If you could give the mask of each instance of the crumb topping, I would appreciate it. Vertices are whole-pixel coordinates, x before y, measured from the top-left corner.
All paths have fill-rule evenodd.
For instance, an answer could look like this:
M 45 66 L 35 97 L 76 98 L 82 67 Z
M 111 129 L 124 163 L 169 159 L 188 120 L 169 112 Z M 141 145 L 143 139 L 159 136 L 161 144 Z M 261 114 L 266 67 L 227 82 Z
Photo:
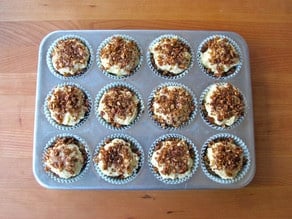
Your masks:
M 160 173 L 165 175 L 176 174 L 182 174 L 190 170 L 189 160 L 194 158 L 194 153 L 192 150 L 191 146 L 189 146 L 187 142 L 183 140 L 175 138 L 171 138 L 164 141 L 159 142 L 155 147 L 155 151 L 159 150 L 158 155 L 155 159 L 159 165 L 163 167 L 160 171 Z
M 61 40 L 59 41 L 53 50 L 51 55 L 52 57 L 56 57 L 54 63 L 54 67 L 55 67 L 57 71 L 63 68 L 68 68 L 70 72 L 71 71 L 77 71 L 73 73 L 75 74 L 74 75 L 82 74 L 87 65 L 89 60 L 89 56 L 90 56 L 88 48 L 79 39 L 73 38 L 68 38 L 70 39 Z M 76 65 L 83 66 L 85 66 L 83 68 L 79 69 L 75 69 Z M 68 72 L 63 74 L 66 75 L 64 76 L 73 75 L 72 74 Z
M 153 118 L 158 122 L 164 127 L 169 126 L 178 127 L 190 119 L 190 117 L 193 112 L 195 108 L 192 96 L 188 91 L 181 87 L 174 86 L 168 87 L 167 86 L 160 89 L 155 93 L 152 103 L 151 110 L 153 114 Z
M 82 90 L 75 86 L 68 85 L 64 85 L 66 86 L 56 88 L 48 98 L 48 107 L 52 114 L 53 113 L 54 117 L 59 124 L 62 124 L 65 116 L 68 112 L 72 118 L 76 121 L 80 121 L 80 115 L 84 113 L 86 113 L 85 114 L 89 112 L 89 103 L 88 99 L 85 94 Z
M 48 171 L 56 172 L 56 174 L 62 176 L 62 174 L 67 178 L 77 175 L 80 171 L 84 163 L 87 159 L 87 155 L 84 146 L 76 139 L 72 137 L 61 137 L 56 139 L 54 143 L 47 150 L 44 157 L 44 161 L 46 165 L 45 170 Z M 68 172 L 71 176 L 66 176 Z M 66 173 L 61 173 L 65 171 Z
M 203 53 L 207 51 L 208 49 L 210 52 L 210 56 L 209 61 L 212 65 L 216 65 L 216 72 L 212 72 L 211 69 L 207 69 L 209 73 L 213 73 L 215 76 L 220 77 L 228 75 L 229 73 L 225 71 L 225 66 L 231 66 L 237 64 L 239 59 L 239 55 L 235 49 L 228 40 L 229 39 L 219 37 L 215 37 L 215 38 L 208 41 L 203 47 L 201 51 Z
M 222 121 L 226 119 L 228 119 L 234 116 L 239 117 L 244 115 L 244 107 L 245 107 L 244 103 L 243 96 L 239 91 L 239 90 L 229 83 L 224 84 L 226 85 L 218 85 L 215 90 L 211 96 L 211 101 L 212 102 L 208 103 L 211 107 L 211 112 L 215 114 L 216 114 L 217 118 L 218 121 Z
M 100 102 L 103 106 L 100 112 L 100 116 L 104 118 L 105 118 L 105 114 L 107 117 L 107 121 L 112 125 L 116 127 L 120 127 L 121 125 L 120 123 L 116 123 L 118 122 L 114 119 L 117 117 L 122 120 L 126 120 L 128 117 L 132 117 L 136 115 L 139 103 L 139 102 L 135 93 L 128 88 L 126 87 L 121 86 L 117 86 L 108 90 L 103 96 Z
M 123 37 L 117 36 L 118 37 L 113 37 L 107 45 L 103 48 L 101 50 L 100 54 L 101 58 L 104 58 L 109 60 L 108 64 L 111 66 L 117 65 L 118 66 L 122 69 L 128 70 L 128 74 L 130 74 L 134 69 L 137 65 L 137 60 L 138 60 L 140 56 L 140 52 L 137 45 L 134 41 L 125 39 Z M 106 70 L 110 67 L 108 67 L 103 66 Z
M 230 177 L 233 177 L 236 170 L 236 174 L 241 167 L 242 167 L 243 163 L 243 149 L 235 144 L 234 140 L 231 138 L 225 138 L 223 139 L 218 139 L 209 143 L 208 147 L 212 149 L 214 161 L 215 162 L 216 170 L 224 170 L 226 175 Z

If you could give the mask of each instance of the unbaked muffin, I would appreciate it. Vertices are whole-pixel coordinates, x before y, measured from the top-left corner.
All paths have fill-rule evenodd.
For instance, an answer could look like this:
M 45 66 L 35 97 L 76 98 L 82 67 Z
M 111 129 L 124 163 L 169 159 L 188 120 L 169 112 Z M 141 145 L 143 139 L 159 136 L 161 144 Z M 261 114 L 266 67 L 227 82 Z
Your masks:
M 189 175 L 191 175 L 194 164 L 194 158 L 195 154 L 191 145 L 187 141 L 180 138 L 174 138 L 170 137 L 160 141 L 156 144 L 150 161 L 155 171 L 164 179 L 170 179 L 172 180 L 184 178 Z
M 136 42 L 128 37 L 118 36 L 114 36 L 110 38 L 100 50 L 99 54 L 100 64 L 102 69 L 111 74 L 117 76 L 128 76 L 134 73 L 140 62 L 141 54 L 140 50 Z
M 244 157 L 244 152 L 241 146 L 237 145 L 233 138 L 218 138 L 213 140 L 208 143 L 207 148 L 205 152 L 204 161 L 208 169 L 211 173 L 216 175 L 223 179 L 234 179 L 237 175 L 242 169 L 246 162 L 246 157 Z
M 64 126 L 72 127 L 78 124 L 88 116 L 90 109 L 90 103 L 88 98 L 85 92 L 80 88 L 75 85 L 64 85 L 56 86 L 49 95 L 46 101 L 47 101 L 46 105 L 49 112 L 49 119 L 52 119 L 56 124 Z
M 190 67 L 192 60 L 192 56 L 190 47 L 186 44 L 183 40 L 176 36 L 161 36 L 158 40 L 151 44 L 149 49 L 150 51 L 150 61 L 153 68 L 160 74 L 164 76 L 173 77 L 183 73 Z
M 200 61 L 207 74 L 215 78 L 223 78 L 233 74 L 236 70 L 236 68 L 240 66 L 240 58 L 238 50 L 228 38 L 219 36 L 215 36 L 207 40 L 202 46 L 199 52 L 200 54 Z
M 55 71 L 59 74 L 65 77 L 76 76 L 83 74 L 87 69 L 89 65 L 90 61 L 90 55 L 91 57 L 90 51 L 86 44 L 81 40 L 77 38 L 71 37 L 70 38 L 62 39 L 57 42 L 52 50 L 50 55 L 52 64 Z
M 182 86 L 173 84 L 175 85 L 168 85 L 162 86 L 155 91 L 152 98 L 150 102 L 150 113 L 152 117 L 161 127 L 166 128 L 176 128 L 180 127 L 185 124 L 193 117 L 195 110 L 195 104 L 193 95 L 185 88 Z
M 229 127 L 235 124 L 238 120 L 244 116 L 245 110 L 245 104 L 243 96 L 241 92 L 235 87 L 230 83 L 217 83 L 212 85 L 207 88 L 206 93 L 203 93 L 202 102 L 201 106 L 204 119 L 209 123 L 216 126 L 226 128 L 224 127 Z
M 128 141 L 124 139 L 120 138 L 115 138 L 113 139 L 109 139 L 105 141 L 103 145 L 99 149 L 99 151 L 94 158 L 94 161 L 97 166 L 102 174 L 110 177 L 120 179 L 124 179 L 129 177 L 133 175 L 133 174 L 137 169 L 139 164 L 140 154 L 137 148 L 133 147 L 133 145 Z
M 45 166 L 45 170 L 52 173 L 57 176 L 63 179 L 68 179 L 76 176 L 80 174 L 85 165 L 87 161 L 87 154 L 84 145 L 74 137 L 59 137 L 46 149 L 44 159 L 43 161 Z
M 133 90 L 126 86 L 122 85 L 117 85 L 105 90 L 100 99 L 98 103 L 97 110 L 98 116 L 103 119 L 106 123 L 115 128 L 119 128 L 131 125 L 136 119 L 139 113 L 142 109 L 142 105 L 139 99 L 137 94 Z

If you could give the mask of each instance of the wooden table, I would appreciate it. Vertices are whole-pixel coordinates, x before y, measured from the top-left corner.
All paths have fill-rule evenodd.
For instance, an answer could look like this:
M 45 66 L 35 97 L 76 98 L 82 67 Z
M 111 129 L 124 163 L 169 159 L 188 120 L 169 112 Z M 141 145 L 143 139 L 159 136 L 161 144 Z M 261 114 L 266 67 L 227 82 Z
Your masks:
M 292 4 L 291 0 L 225 1 L 199 1 L 185 0 L 163 1 L 118 1 L 68 1 L 38 1 L 34 0 L 22 1 L 12 0 L 8 1 L 2 0 L 0 6 L 0 98 L 0 218 L 135 218 L 292 218 L 292 144 L 292 109 L 291 87 L 292 83 Z M 51 31 L 59 29 L 179 29 L 202 30 L 225 30 L 238 32 L 246 39 L 250 50 L 252 79 L 252 86 L 254 97 L 254 105 L 257 170 L 254 180 L 245 188 L 237 190 L 146 191 L 58 191 L 43 189 L 35 180 L 32 173 L 32 150 L 38 47 L 42 38 Z

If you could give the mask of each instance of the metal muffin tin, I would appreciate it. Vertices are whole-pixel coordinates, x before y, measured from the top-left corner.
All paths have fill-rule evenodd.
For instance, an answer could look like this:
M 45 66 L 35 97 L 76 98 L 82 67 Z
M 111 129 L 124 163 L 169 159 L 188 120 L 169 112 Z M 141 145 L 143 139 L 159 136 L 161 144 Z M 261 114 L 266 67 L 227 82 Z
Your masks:
M 252 97 L 249 56 L 248 48 L 244 39 L 234 32 L 163 30 L 71 30 L 52 32 L 43 39 L 40 45 L 38 65 L 36 99 L 35 122 L 33 154 L 33 170 L 36 180 L 43 186 L 50 189 L 68 189 L 125 190 L 134 190 L 141 189 L 145 190 L 198 189 L 232 189 L 244 187 L 253 179 L 255 172 L 255 154 Z M 98 144 L 107 136 L 114 134 L 126 134 L 136 139 L 141 145 L 147 158 L 149 149 L 153 142 L 161 136 L 167 134 L 180 134 L 190 139 L 199 151 L 207 140 L 214 135 L 222 133 L 228 133 L 237 136 L 243 140 L 247 146 L 250 154 L 250 168 L 243 178 L 237 182 L 229 184 L 223 184 L 210 180 L 203 172 L 200 164 L 193 176 L 185 182 L 177 184 L 166 184 L 158 180 L 150 170 L 147 159 L 145 159 L 139 172 L 133 181 L 125 184 L 111 184 L 100 177 L 91 161 L 89 168 L 81 178 L 71 183 L 61 183 L 53 179 L 45 172 L 42 161 L 42 155 L 47 143 L 52 137 L 65 133 L 79 136 L 87 142 L 90 154 L 92 156 Z M 188 125 L 176 130 L 166 130 L 159 127 L 152 121 L 146 109 L 136 123 L 127 129 L 117 131 L 106 128 L 96 119 L 94 106 L 85 122 L 76 128 L 65 131 L 56 128 L 48 122 L 43 109 L 46 97 L 54 86 L 67 82 L 71 82 L 81 85 L 89 94 L 93 100 L 101 89 L 108 84 L 119 81 L 127 83 L 135 87 L 141 93 L 145 106 L 153 89 L 165 82 L 173 82 L 183 84 L 191 89 L 198 98 L 206 87 L 212 84 L 224 81 L 229 82 L 238 87 L 245 97 L 247 103 L 245 117 L 239 125 L 231 129 L 221 131 L 208 126 L 203 120 L 198 112 L 193 120 Z M 213 35 L 222 35 L 230 37 L 237 43 L 241 51 L 242 65 L 240 70 L 235 76 L 224 79 L 212 79 L 201 70 L 195 56 L 193 65 L 184 76 L 177 79 L 166 79 L 158 76 L 152 71 L 147 62 L 147 54 L 149 46 L 156 38 L 165 34 L 172 34 L 182 37 L 190 44 L 194 55 L 196 54 L 200 44 L 207 38 Z M 141 48 L 143 59 L 140 67 L 136 73 L 123 79 L 116 79 L 106 76 L 97 65 L 96 54 L 99 45 L 107 38 L 116 34 L 128 35 L 137 41 Z M 76 35 L 86 39 L 92 48 L 93 52 L 91 56 L 93 62 L 87 72 L 82 76 L 64 80 L 51 73 L 46 60 L 46 56 L 50 47 L 57 39 L 67 35 Z

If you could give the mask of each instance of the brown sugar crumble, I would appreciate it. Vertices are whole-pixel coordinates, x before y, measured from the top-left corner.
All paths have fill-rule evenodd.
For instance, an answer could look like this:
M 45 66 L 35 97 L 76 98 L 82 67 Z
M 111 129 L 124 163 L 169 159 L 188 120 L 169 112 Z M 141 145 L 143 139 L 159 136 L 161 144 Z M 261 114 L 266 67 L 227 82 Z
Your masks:
M 195 104 L 194 106 L 193 98 L 188 91 L 181 87 L 163 87 L 156 92 L 152 101 L 151 108 L 153 118 L 163 127 L 168 127 L 166 126 L 174 127 L 178 127 L 189 120 L 192 114 L 195 109 Z M 166 117 L 163 117 L 158 114 L 162 114 Z
M 66 68 L 67 66 L 70 70 L 74 69 L 75 64 L 83 64 L 87 66 L 89 59 L 90 54 L 88 49 L 81 40 L 74 38 L 68 38 L 70 39 L 61 40 L 59 41 L 53 50 L 51 54 L 51 57 L 56 56 L 59 58 L 56 60 L 55 67 L 57 71 L 61 69 L 62 68 Z M 77 70 L 73 75 L 77 75 L 83 73 L 85 69 L 85 68 Z M 73 74 L 67 73 L 65 73 L 64 76 L 69 76 Z
M 70 113 L 75 120 L 77 120 L 80 116 L 80 112 L 85 111 L 85 115 L 86 114 L 90 111 L 89 110 L 90 105 L 87 97 L 84 92 L 80 89 L 78 87 L 69 85 L 65 85 L 65 86 L 55 89 L 52 93 L 48 98 L 48 106 L 49 110 L 51 110 L 55 116 L 56 121 L 61 125 L 63 121 L 66 113 Z
M 245 107 L 243 96 L 239 91 L 239 90 L 229 83 L 227 83 L 225 87 L 225 85 L 220 86 L 220 85 L 216 87 L 216 91 L 214 93 L 211 97 L 212 101 L 210 104 L 212 111 L 216 113 L 218 121 L 222 121 L 226 119 L 228 119 L 234 116 L 239 117 L 243 116 Z M 211 123 L 214 123 L 214 118 L 209 117 L 205 109 L 205 101 L 203 101 L 202 110 L 203 108 L 204 114 L 208 118 Z
M 174 138 L 170 138 L 160 142 L 156 145 L 155 150 L 160 150 L 159 155 L 156 159 L 159 165 L 163 166 L 161 173 L 165 175 L 176 174 L 182 174 L 188 171 L 190 167 L 189 166 L 189 159 L 194 159 L 194 153 L 191 146 L 185 141 L 180 139 Z M 168 143 L 166 148 L 164 142 L 167 141 Z
M 227 76 L 235 72 L 236 66 L 232 67 L 231 69 L 226 72 L 225 71 L 223 66 L 226 65 L 226 66 L 230 66 L 237 63 L 239 59 L 239 55 L 235 49 L 228 40 L 229 39 L 219 37 L 215 37 L 215 38 L 210 40 L 202 47 L 201 52 L 203 53 L 209 49 L 211 50 L 211 58 L 209 59 L 210 63 L 217 66 L 216 68 L 217 72 L 212 72 L 212 70 L 207 68 L 205 68 L 209 74 L 211 74 L 216 77 L 221 78 L 219 77 Z
M 139 109 L 139 101 L 135 101 L 137 97 L 135 93 L 128 88 L 126 87 L 121 86 L 117 86 L 110 89 L 105 93 L 101 102 L 104 106 L 104 107 L 100 113 L 100 115 L 103 119 L 106 113 L 108 117 L 108 121 L 112 126 L 117 127 L 121 127 L 121 124 L 120 124 L 115 121 L 115 117 L 117 117 L 124 120 L 125 119 L 129 116 L 133 116 Z
M 131 74 L 136 67 L 137 63 L 137 59 L 139 59 L 140 55 L 141 55 L 137 45 L 134 41 L 125 39 L 123 37 L 117 36 L 115 38 L 114 36 L 106 46 L 102 48 L 100 54 L 101 58 L 109 59 L 109 65 L 112 66 L 116 65 L 120 67 L 121 69 L 128 70 L 128 74 Z M 104 70 L 108 70 L 108 69 L 103 66 Z
M 179 68 L 185 70 L 189 67 L 191 60 L 191 55 L 190 49 L 185 43 L 180 40 L 176 38 L 165 38 L 161 40 L 160 40 L 158 44 L 154 49 L 154 51 L 159 53 L 158 57 L 156 61 L 160 66 L 165 65 L 178 65 Z M 156 66 L 153 55 L 151 52 L 151 59 L 152 63 L 161 74 L 168 76 L 174 76 L 171 72 L 160 70 L 158 66 Z M 186 56 L 185 53 L 189 53 L 189 56 Z

